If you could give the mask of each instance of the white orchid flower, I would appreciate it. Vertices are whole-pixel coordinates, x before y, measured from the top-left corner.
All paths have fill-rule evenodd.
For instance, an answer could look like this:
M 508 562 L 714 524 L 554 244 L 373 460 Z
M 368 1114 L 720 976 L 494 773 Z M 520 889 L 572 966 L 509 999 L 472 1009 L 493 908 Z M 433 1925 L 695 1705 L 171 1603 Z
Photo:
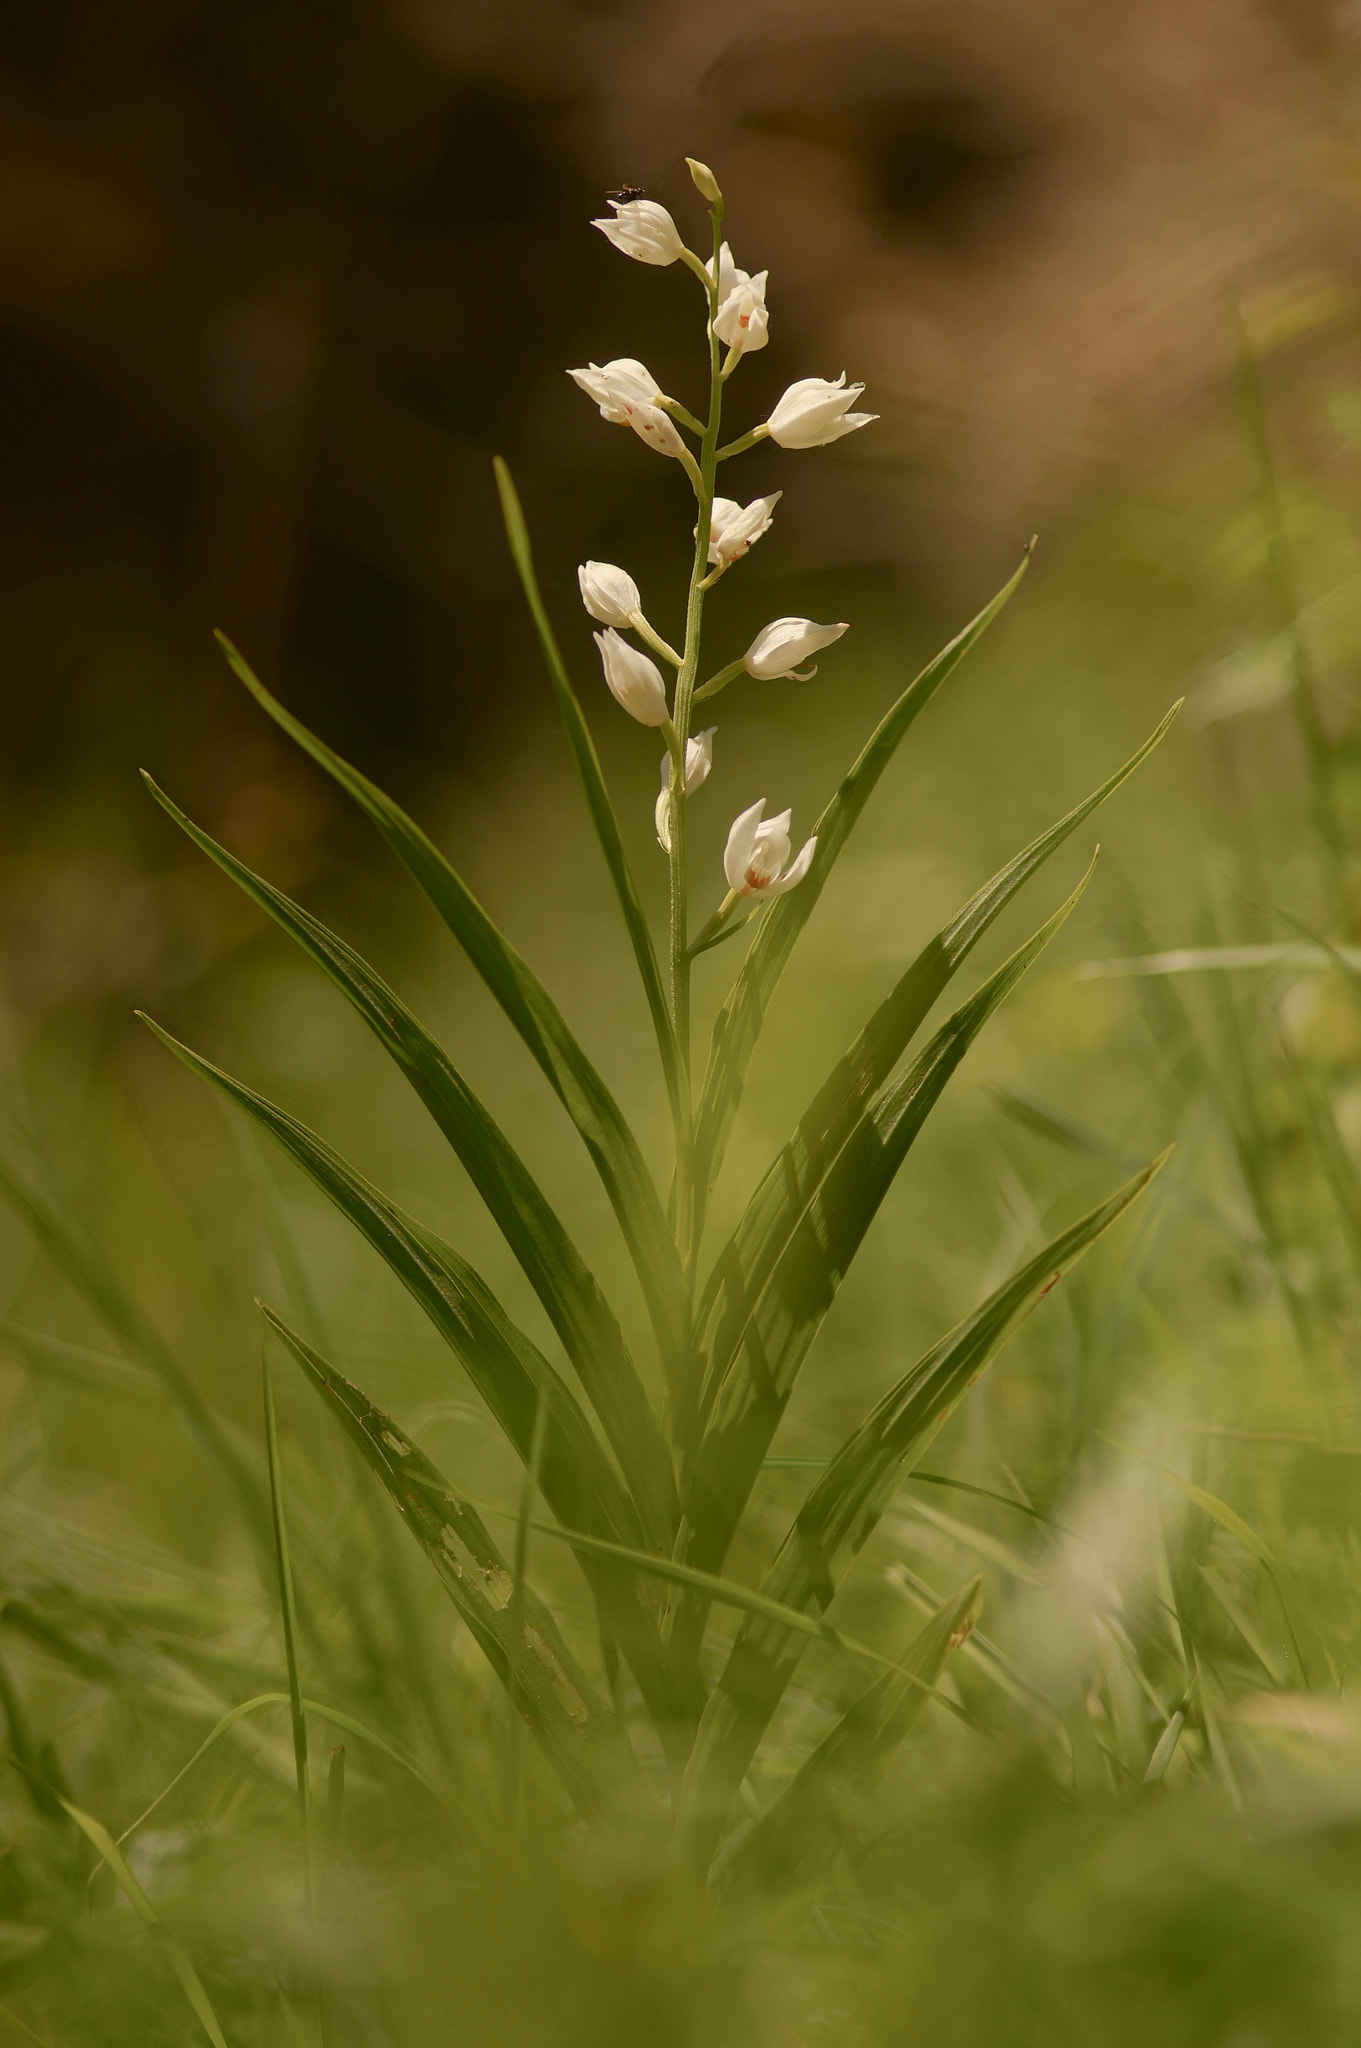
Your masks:
M 718 261 L 717 284 L 717 296 L 720 307 L 737 287 L 752 283 L 751 275 L 738 267 L 735 263 L 730 246 L 726 240 L 721 243 Z M 714 260 L 711 256 L 704 264 L 704 268 L 710 279 L 714 278 Z M 762 273 L 763 279 L 769 273 Z
M 765 293 L 768 271 L 762 271 L 734 288 L 722 301 L 713 323 L 713 332 L 719 341 L 739 354 L 757 351 L 767 345 L 769 317 L 765 301 Z
M 799 380 L 785 391 L 766 423 L 770 437 L 785 448 L 798 449 L 826 445 L 876 420 L 880 416 L 848 411 L 865 387 L 862 382 L 847 386 L 844 371 L 835 382 L 815 377 Z
M 666 267 L 682 256 L 684 246 L 673 219 L 668 210 L 657 202 L 640 199 L 627 201 L 609 200 L 615 216 L 614 220 L 600 219 L 591 222 L 621 252 L 637 261 Z
M 683 458 L 688 452 L 680 434 L 669 416 L 654 404 L 629 404 L 624 408 L 627 422 L 644 442 L 662 455 L 674 458 Z
M 742 664 L 753 677 L 762 680 L 789 678 L 808 680 L 817 673 L 815 664 L 801 671 L 797 664 L 839 639 L 849 629 L 846 622 L 823 625 L 804 618 L 784 617 L 771 622 L 759 632 L 744 656 Z
M 712 727 L 687 741 L 684 786 L 686 795 L 693 794 L 707 778 L 711 770 L 713 739 L 717 727 Z M 671 851 L 670 820 L 670 783 L 671 763 L 669 754 L 664 754 L 661 763 L 662 786 L 655 809 L 656 835 L 662 848 L 668 855 Z
M 737 501 L 716 497 L 712 502 L 708 564 L 726 566 L 741 558 L 771 526 L 773 511 L 783 492 L 776 492 L 742 507 Z
M 665 723 L 669 715 L 666 691 L 661 672 L 649 657 L 621 638 L 614 629 L 592 635 L 600 653 L 606 683 L 617 701 L 632 717 L 645 726 L 658 727 Z
M 724 240 L 719 251 L 717 278 L 718 309 L 711 330 L 724 345 L 742 352 L 754 351 L 765 346 L 768 338 L 768 314 L 765 301 L 768 270 L 752 275 L 736 264 L 729 244 Z M 704 267 L 710 278 L 715 278 L 714 259 L 710 258 Z
M 579 566 L 578 575 L 583 604 L 589 615 L 608 627 L 621 629 L 628 626 L 633 615 L 641 610 L 641 598 L 636 582 L 623 570 L 613 565 L 589 561 Z
M 614 359 L 602 367 L 592 363 L 584 368 L 572 369 L 566 373 L 598 404 L 602 418 L 611 423 L 628 424 L 630 407 L 640 405 L 658 405 L 664 396 L 652 375 L 637 359 Z
M 817 844 L 816 835 L 807 840 L 795 859 L 790 863 L 790 809 L 763 823 L 764 797 L 741 814 L 730 828 L 724 855 L 724 870 L 731 890 L 743 896 L 770 897 L 785 894 L 808 874 Z

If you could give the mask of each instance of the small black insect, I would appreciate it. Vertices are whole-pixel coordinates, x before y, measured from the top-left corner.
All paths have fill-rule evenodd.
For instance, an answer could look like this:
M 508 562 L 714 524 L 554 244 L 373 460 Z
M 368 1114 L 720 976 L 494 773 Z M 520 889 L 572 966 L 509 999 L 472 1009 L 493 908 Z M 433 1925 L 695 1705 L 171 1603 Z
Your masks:
M 605 196 L 608 202 L 618 205 L 636 202 L 645 196 L 644 188 L 627 185 L 616 190 L 607 192 Z

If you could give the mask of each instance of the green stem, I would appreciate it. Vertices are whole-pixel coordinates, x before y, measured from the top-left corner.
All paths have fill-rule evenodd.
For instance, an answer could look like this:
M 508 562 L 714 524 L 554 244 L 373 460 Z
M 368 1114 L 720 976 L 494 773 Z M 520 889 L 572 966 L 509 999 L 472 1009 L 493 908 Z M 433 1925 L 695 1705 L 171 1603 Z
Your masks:
M 702 686 L 694 692 L 692 703 L 703 701 L 717 694 L 739 675 L 745 672 L 745 661 L 739 658 L 718 672 Z
M 667 413 L 678 423 L 697 435 L 702 436 L 704 430 L 703 423 L 696 419 L 683 404 L 673 398 L 663 397 L 658 400 L 659 408 Z
M 1320 716 L 1315 673 L 1303 628 L 1286 519 L 1269 436 L 1259 364 L 1240 317 L 1238 380 L 1244 420 L 1261 478 L 1266 525 L 1267 566 L 1281 628 L 1289 648 L 1293 701 L 1309 765 L 1314 826 L 1336 870 L 1340 870 L 1345 858 L 1345 840 L 1336 797 L 1333 753 Z
M 633 611 L 628 618 L 628 623 L 653 650 L 678 670 L 683 659 L 651 626 L 641 611 Z
M 679 743 L 677 760 L 673 758 L 670 815 L 671 857 L 671 987 L 673 1019 L 682 1065 L 683 1116 L 677 1120 L 676 1237 L 689 1274 L 694 1272 L 694 1225 L 693 1142 L 690 1106 L 690 966 L 687 915 L 685 755 L 700 655 L 704 585 L 706 576 L 722 403 L 720 348 L 711 328 L 717 313 L 718 256 L 721 244 L 722 204 L 712 209 L 714 263 L 712 277 L 695 258 L 691 265 L 704 282 L 709 302 L 710 387 L 708 420 L 703 432 L 697 476 L 693 478 L 698 508 L 694 555 L 687 599 L 684 650 L 677 677 L 673 713 Z
M 716 451 L 715 461 L 721 462 L 747 451 L 769 435 L 769 426 L 763 423 Z

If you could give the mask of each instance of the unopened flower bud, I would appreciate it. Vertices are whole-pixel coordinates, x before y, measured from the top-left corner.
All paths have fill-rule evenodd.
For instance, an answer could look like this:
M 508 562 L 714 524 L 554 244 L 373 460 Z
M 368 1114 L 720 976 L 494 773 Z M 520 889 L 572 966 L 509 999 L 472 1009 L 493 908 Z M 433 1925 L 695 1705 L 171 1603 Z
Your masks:
M 636 583 L 625 571 L 613 565 L 589 561 L 580 566 L 578 573 L 583 604 L 589 615 L 608 627 L 622 628 L 628 625 L 633 614 L 641 610 L 641 599 Z
M 724 853 L 724 870 L 730 889 L 744 896 L 771 897 L 782 895 L 797 885 L 809 871 L 817 844 L 816 835 L 807 841 L 791 864 L 790 810 L 762 823 L 765 806 L 764 797 L 741 814 L 731 827 Z
M 640 723 L 654 727 L 662 726 L 669 714 L 665 686 L 660 672 L 651 659 L 622 638 L 612 629 L 592 635 L 600 653 L 606 683 L 619 704 Z
M 766 423 L 770 436 L 783 448 L 798 449 L 826 445 L 879 418 L 875 416 L 847 410 L 865 389 L 863 382 L 847 386 L 844 373 L 834 382 L 818 378 L 801 379 L 786 390 Z
M 653 265 L 666 266 L 680 259 L 684 245 L 670 213 L 657 202 L 642 199 L 625 201 L 609 200 L 615 216 L 614 220 L 599 219 L 592 222 L 617 249 L 636 260 Z
M 584 368 L 572 369 L 567 372 L 581 389 L 597 403 L 602 417 L 610 423 L 628 424 L 628 406 L 641 404 L 655 405 L 664 397 L 654 378 L 640 361 L 625 358 L 613 360 L 602 367 L 592 363 Z
M 627 422 L 644 442 L 665 456 L 676 458 L 685 453 L 685 444 L 669 415 L 653 404 L 631 404 L 624 409 Z
M 727 565 L 741 558 L 770 527 L 774 508 L 783 493 L 777 492 L 753 501 L 745 507 L 727 498 L 715 498 L 712 502 L 708 561 L 712 565 Z
M 824 625 L 804 618 L 786 617 L 771 622 L 759 632 L 743 658 L 743 665 L 752 676 L 761 680 L 791 678 L 806 680 L 816 674 L 816 665 L 800 671 L 798 663 L 839 639 L 849 629 L 846 622 Z
M 687 795 L 693 794 L 707 778 L 711 769 L 714 726 L 687 741 L 684 789 Z M 655 819 L 657 838 L 663 850 L 669 854 L 671 850 L 670 821 L 670 784 L 671 766 L 670 755 L 662 756 L 661 769 L 662 785 L 655 809 Z
M 715 176 L 711 169 L 701 161 L 687 157 L 685 160 L 695 187 L 706 201 L 712 206 L 722 205 L 722 193 Z

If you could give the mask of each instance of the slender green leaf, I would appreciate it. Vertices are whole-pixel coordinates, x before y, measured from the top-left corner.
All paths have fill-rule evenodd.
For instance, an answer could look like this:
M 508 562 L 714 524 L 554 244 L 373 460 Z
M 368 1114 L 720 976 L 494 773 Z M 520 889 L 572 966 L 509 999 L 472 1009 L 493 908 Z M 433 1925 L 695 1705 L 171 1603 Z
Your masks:
M 677 1381 L 682 1371 L 688 1300 L 682 1265 L 663 1207 L 634 1136 L 602 1078 L 581 1049 L 542 983 L 500 932 L 442 854 L 403 810 L 292 716 L 270 694 L 224 635 L 217 636 L 228 662 L 268 715 L 346 791 L 379 831 L 431 901 L 557 1093 L 593 1159 L 630 1250 L 668 1372 Z
M 701 1571 L 678 1562 L 530 1518 L 527 1526 L 586 1555 L 616 1559 L 665 1582 L 702 1592 L 716 1605 L 729 1607 L 770 1621 L 896 1672 L 900 1667 L 882 1653 L 844 1634 L 822 1618 L 787 1606 L 730 1578 Z M 484 1512 L 519 1521 L 510 1511 L 481 1504 Z M 931 1694 L 957 1716 L 962 1711 L 946 1695 Z
M 843 847 L 885 768 L 914 720 L 1004 607 L 1028 567 L 1029 549 L 1020 566 L 999 593 L 913 681 L 886 714 L 813 827 L 819 842 L 812 866 L 801 886 L 770 905 L 715 1025 L 696 1125 L 695 1172 L 697 1194 L 702 1203 L 717 1173 L 766 1010 L 792 950 Z
M 870 1224 L 925 1121 L 976 1036 L 1072 911 L 1091 872 L 1090 867 L 1076 890 L 1037 933 L 993 974 L 941 1028 L 902 1078 L 885 1089 L 858 1121 L 847 1143 L 798 1220 L 730 1348 L 712 1358 L 700 1408 L 706 1428 L 695 1459 L 677 1554 L 709 1570 L 720 1567 L 804 1359 Z M 703 1614 L 683 1611 L 676 1624 L 677 1641 L 688 1647 L 696 1643 Z
M 270 1705 L 292 1704 L 289 1692 L 268 1691 L 240 1703 L 221 1717 L 186 1762 L 149 1804 L 123 1831 L 117 1839 L 121 1846 L 144 1824 L 219 1741 L 244 1719 Z M 303 1696 L 300 1704 L 306 1712 L 354 1736 L 397 1764 L 443 1804 L 443 1796 L 416 1764 L 376 1733 L 343 1711 Z
M 545 1410 L 541 1489 L 563 1524 L 635 1543 L 641 1533 L 635 1509 L 577 1402 L 548 1361 L 508 1317 L 476 1271 L 439 1238 L 416 1223 L 297 1120 L 173 1039 L 150 1019 L 144 1019 L 166 1047 L 273 1136 L 318 1187 L 359 1230 L 407 1288 L 452 1349 L 523 1462 L 529 1459 L 539 1402 Z M 693 1674 L 681 1691 L 672 1686 L 656 1622 L 633 1575 L 604 1569 L 589 1576 L 597 1598 L 606 1601 L 614 1628 L 650 1708 L 661 1723 L 680 1724 L 697 1711 L 702 1697 Z
M 922 950 L 818 1092 L 805 1116 L 756 1190 L 730 1242 L 714 1264 L 697 1317 L 698 1349 L 722 1357 L 749 1311 L 753 1290 L 762 1286 L 808 1204 L 877 1088 L 884 1082 L 960 965 L 1019 889 L 1094 811 L 1134 773 L 1165 735 L 1179 707 L 1175 704 L 1142 746 L 1096 790 L 1000 870 Z
M 115 1337 L 160 1378 L 197 1448 L 237 1497 L 262 1556 L 273 1549 L 269 1511 L 259 1475 L 204 1400 L 178 1359 L 133 1301 L 99 1249 L 80 1228 L 20 1177 L 11 1165 L 0 1160 L 0 1197 L 18 1214 L 49 1258 Z
M 214 2048 L 228 2048 L 207 1995 L 188 1955 L 160 1918 L 110 1835 L 100 1823 L 64 1799 L 62 1805 L 71 1818 L 82 1830 L 112 1873 L 136 1915 L 156 1937 L 190 2004 Z
M 627 1754 L 612 1713 L 574 1659 L 546 1605 L 526 1587 L 514 1604 L 512 1571 L 475 1510 L 392 1420 L 331 1366 L 263 1303 L 263 1313 L 389 1494 L 477 1642 L 507 1688 L 578 1806 L 591 1813 L 609 1804 L 611 1786 L 626 1768 Z
M 858 1553 L 876 1525 L 907 1461 L 921 1454 L 1021 1320 L 1146 1187 L 1165 1159 L 1165 1154 L 1032 1257 L 965 1322 L 938 1343 L 876 1405 L 810 1492 L 762 1584 L 762 1593 L 786 1606 L 825 1614 L 847 1561 Z M 802 1656 L 802 1639 L 774 1624 L 754 1619 L 743 1624 L 702 1720 L 683 1794 L 683 1825 L 692 1856 L 707 1863 L 728 1805 Z
M 942 1602 L 901 1656 L 898 1668 L 879 1677 L 825 1736 L 756 1825 L 724 1873 L 725 1886 L 759 1884 L 762 1889 L 803 1869 L 825 1870 L 838 1841 L 841 1817 L 850 1796 L 862 1803 L 871 1796 L 882 1767 L 914 1726 L 949 1656 L 970 1635 L 982 1605 L 983 1580 L 977 1576 Z
M 405 1076 L 460 1159 L 543 1304 L 610 1439 L 652 1541 L 669 1548 L 678 1516 L 675 1480 L 664 1438 L 616 1319 L 569 1234 L 519 1156 L 440 1047 L 385 982 L 345 942 L 225 850 L 175 806 L 148 776 L 144 778 L 156 799 L 187 835 L 301 946 L 356 1009 Z
M 540 641 L 551 682 L 599 842 L 617 894 L 653 1020 L 673 1114 L 679 1117 L 682 1101 L 680 1054 L 654 946 L 624 849 L 596 749 L 568 674 L 539 590 L 528 533 L 518 495 L 506 463 L 498 455 L 493 464 L 510 549 Z
M 306 1721 L 302 1700 L 298 1647 L 297 1607 L 284 1508 L 276 1413 L 267 1351 L 262 1346 L 262 1390 L 271 1504 L 290 1707 L 291 1731 L 307 1893 L 314 1916 L 316 1904 Z

